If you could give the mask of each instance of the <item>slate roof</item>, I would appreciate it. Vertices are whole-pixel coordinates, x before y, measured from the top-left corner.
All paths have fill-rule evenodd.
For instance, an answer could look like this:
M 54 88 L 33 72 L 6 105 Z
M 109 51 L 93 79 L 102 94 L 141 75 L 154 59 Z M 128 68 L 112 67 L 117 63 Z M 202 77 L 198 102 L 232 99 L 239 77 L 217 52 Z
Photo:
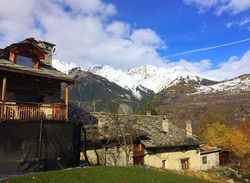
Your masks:
M 126 123 L 128 121 L 127 118 L 134 118 L 130 124 L 131 124 L 133 129 L 136 129 L 138 133 L 137 136 L 146 137 L 139 141 L 147 148 L 166 147 L 187 146 L 197 146 L 202 143 L 202 140 L 197 137 L 196 135 L 188 136 L 186 132 L 186 129 L 183 129 L 171 122 L 169 122 L 169 132 L 164 132 L 162 128 L 162 122 L 163 116 L 155 116 L 135 115 L 119 115 L 119 119 L 122 123 Z M 100 117 L 103 119 L 103 115 L 109 115 L 104 113 L 100 114 L 96 113 L 92 113 L 90 114 L 97 118 Z M 107 121 L 106 125 L 108 124 L 111 119 L 107 117 Z
M 8 60 L 4 59 L 0 59 L 0 70 L 18 73 L 21 73 L 29 75 L 43 77 L 59 80 L 71 83 L 73 82 L 77 82 L 77 81 L 63 73 L 48 65 L 44 64 L 41 62 L 40 61 L 39 69 L 37 69 L 29 67 L 16 64 Z
M 161 147 L 180 146 L 186 146 L 199 145 L 200 143 L 200 139 L 198 139 L 198 137 L 193 134 L 191 137 L 186 134 L 186 130 L 181 128 L 174 124 L 170 122 L 169 123 L 169 132 L 164 132 L 162 129 L 162 123 L 152 121 L 151 123 L 143 123 L 138 126 L 140 130 L 144 131 L 149 139 L 145 140 L 141 140 L 141 143 L 147 148 Z

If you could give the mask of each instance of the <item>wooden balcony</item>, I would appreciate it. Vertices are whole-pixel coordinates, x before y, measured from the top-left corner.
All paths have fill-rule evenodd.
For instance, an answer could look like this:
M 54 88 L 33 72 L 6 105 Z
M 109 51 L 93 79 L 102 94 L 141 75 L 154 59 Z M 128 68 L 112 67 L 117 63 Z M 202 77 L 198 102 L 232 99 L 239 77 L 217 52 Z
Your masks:
M 37 104 L 33 103 L 17 104 L 14 102 L 0 102 L 0 120 L 40 120 L 44 119 L 49 120 L 66 120 L 67 118 L 67 109 L 65 105 L 59 104 Z

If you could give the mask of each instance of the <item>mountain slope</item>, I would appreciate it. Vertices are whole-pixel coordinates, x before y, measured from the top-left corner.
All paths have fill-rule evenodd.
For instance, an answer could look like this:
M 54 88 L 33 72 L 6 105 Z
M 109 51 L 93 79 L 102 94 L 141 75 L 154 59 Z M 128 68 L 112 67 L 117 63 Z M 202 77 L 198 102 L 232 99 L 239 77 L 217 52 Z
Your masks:
M 186 120 L 191 119 L 193 122 L 194 129 L 195 131 L 199 128 L 200 122 L 204 114 L 208 111 L 213 111 L 218 112 L 224 115 L 228 121 L 228 125 L 236 125 L 240 123 L 243 117 L 250 117 L 250 86 L 249 88 L 250 74 L 246 75 L 243 75 L 233 79 L 208 86 L 198 86 L 192 83 L 186 84 L 177 84 L 163 90 L 150 98 L 148 102 L 152 103 L 156 107 L 160 114 L 166 114 L 171 119 L 184 126 Z
M 126 104 L 130 106 L 136 106 L 138 102 L 138 101 L 133 95 L 131 92 L 121 87 L 114 83 L 109 81 L 105 78 L 98 75 L 92 74 L 94 73 L 84 71 L 79 68 L 73 68 L 69 73 L 69 75 L 74 77 L 76 79 L 80 82 L 70 87 L 69 97 L 71 102 L 73 102 L 77 104 L 84 109 L 88 111 L 93 111 L 94 107 L 94 100 L 95 102 L 95 107 L 96 111 L 105 111 L 105 105 L 110 102 L 113 101 L 118 101 L 122 104 Z
M 204 93 L 205 94 L 209 93 L 226 92 L 230 94 L 231 93 L 236 93 L 246 91 L 250 91 L 250 75 L 248 74 L 246 74 L 227 81 L 218 82 L 220 83 L 214 85 L 208 86 L 201 86 L 196 88 L 197 90 L 198 91 L 194 94 Z

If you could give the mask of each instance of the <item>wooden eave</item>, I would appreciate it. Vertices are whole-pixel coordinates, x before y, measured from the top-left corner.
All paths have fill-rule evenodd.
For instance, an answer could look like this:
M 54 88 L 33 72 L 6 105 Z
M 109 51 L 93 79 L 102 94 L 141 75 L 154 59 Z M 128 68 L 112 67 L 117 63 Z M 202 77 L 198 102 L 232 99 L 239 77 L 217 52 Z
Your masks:
M 24 74 L 30 75 L 32 76 L 43 77 L 45 78 L 58 80 L 64 82 L 68 84 L 73 84 L 80 81 L 77 80 L 64 77 L 60 77 L 47 74 L 40 73 L 29 71 L 21 70 L 7 67 L 3 66 L 0 66 L 0 70 L 6 71 L 9 72 Z
M 28 43 L 24 44 L 16 44 L 10 45 L 10 46 L 5 48 L 2 52 L 11 52 L 17 55 L 24 56 L 30 58 L 32 58 L 35 62 L 45 58 L 45 53 L 42 49 L 37 46 L 32 44 L 27 44 Z

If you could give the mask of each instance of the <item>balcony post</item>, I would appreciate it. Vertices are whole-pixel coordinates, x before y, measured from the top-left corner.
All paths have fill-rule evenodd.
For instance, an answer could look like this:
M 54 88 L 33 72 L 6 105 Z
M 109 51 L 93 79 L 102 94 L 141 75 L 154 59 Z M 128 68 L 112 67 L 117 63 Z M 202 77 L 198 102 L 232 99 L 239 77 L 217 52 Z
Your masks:
M 3 119 L 6 114 L 6 106 L 4 104 L 5 98 L 6 88 L 6 84 L 7 78 L 8 77 L 4 76 L 2 86 L 2 91 L 1 100 L 3 105 L 1 107 L 1 119 Z
M 68 85 L 66 85 L 65 92 L 65 106 L 66 104 L 65 117 L 66 121 L 68 121 L 68 111 L 69 97 L 68 99 L 69 90 Z
M 7 77 L 5 76 L 4 75 L 2 86 L 2 94 L 1 99 L 4 103 L 5 99 L 6 87 L 6 85 Z

